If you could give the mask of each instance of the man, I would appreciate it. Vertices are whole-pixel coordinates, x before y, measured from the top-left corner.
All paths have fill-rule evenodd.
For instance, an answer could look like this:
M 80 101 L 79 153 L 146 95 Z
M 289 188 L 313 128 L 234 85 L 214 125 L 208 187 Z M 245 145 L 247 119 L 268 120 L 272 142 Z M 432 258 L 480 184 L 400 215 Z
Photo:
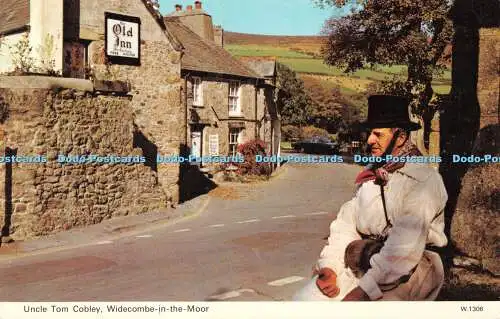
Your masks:
M 429 249 L 446 246 L 447 240 L 444 231 L 444 221 L 443 212 L 447 199 L 447 194 L 440 175 L 437 171 L 425 164 L 414 163 L 421 154 L 409 139 L 410 131 L 420 129 L 419 124 L 411 122 L 408 115 L 409 100 L 394 96 L 377 95 L 369 97 L 368 119 L 364 124 L 372 130 L 367 141 L 370 147 L 373 158 L 390 159 L 370 165 L 356 177 L 357 190 L 355 197 L 342 206 L 335 221 L 331 222 L 328 243 L 321 252 L 319 261 L 314 268 L 314 278 L 293 299 L 298 300 L 336 300 L 351 301 L 374 300 L 434 300 L 442 286 L 444 278 L 443 266 L 439 255 Z M 392 161 L 387 155 L 393 155 Z

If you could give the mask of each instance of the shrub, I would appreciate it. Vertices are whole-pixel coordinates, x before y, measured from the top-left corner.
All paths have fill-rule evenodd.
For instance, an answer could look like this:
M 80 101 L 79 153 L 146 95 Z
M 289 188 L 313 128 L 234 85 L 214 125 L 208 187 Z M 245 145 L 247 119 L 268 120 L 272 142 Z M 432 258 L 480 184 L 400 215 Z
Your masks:
M 308 126 L 303 128 L 302 129 L 302 138 L 310 138 L 316 136 L 320 136 L 329 138 L 329 132 L 324 129 L 319 128 L 314 126 Z
M 33 70 L 34 64 L 34 60 L 31 55 L 32 51 L 32 47 L 30 46 L 29 39 L 29 33 L 24 33 L 21 39 L 14 45 L 9 47 L 10 55 L 12 62 L 14 66 L 14 74 L 24 74 L 28 73 Z
M 291 141 L 295 140 L 300 139 L 301 135 L 301 131 L 299 127 L 291 125 L 286 125 L 282 127 L 281 128 L 281 132 L 282 140 L 287 141 Z
M 235 163 L 238 168 L 236 172 L 241 175 L 269 175 L 271 171 L 269 163 L 256 162 L 256 155 L 266 156 L 265 148 L 265 144 L 262 140 L 256 139 L 242 144 L 238 146 L 238 152 L 242 155 L 244 159 L 244 163 Z
M 329 134 L 330 141 L 331 140 L 336 142 L 337 140 L 338 142 L 338 134 Z

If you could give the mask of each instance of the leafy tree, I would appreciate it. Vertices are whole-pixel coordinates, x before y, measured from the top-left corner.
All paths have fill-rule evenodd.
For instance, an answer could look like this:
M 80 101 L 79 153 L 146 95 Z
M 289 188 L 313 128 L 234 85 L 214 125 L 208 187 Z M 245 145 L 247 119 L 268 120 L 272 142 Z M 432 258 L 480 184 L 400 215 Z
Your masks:
M 348 72 L 377 64 L 391 65 L 406 64 L 408 68 L 406 80 L 395 78 L 391 81 L 385 82 L 380 91 L 387 93 L 409 96 L 415 99 L 414 112 L 422 117 L 427 128 L 435 112 L 435 108 L 429 105 L 434 93 L 431 84 L 433 77 L 445 68 L 440 63 L 446 47 L 450 42 L 452 35 L 452 24 L 447 15 L 451 7 L 451 1 L 437 0 L 416 1 L 412 0 L 370 0 L 356 1 L 334 0 L 314 0 L 317 5 L 324 6 L 335 6 L 341 8 L 348 8 L 352 10 L 350 15 L 339 18 L 331 18 L 326 21 L 324 31 L 328 36 L 328 40 L 323 52 L 326 64 L 342 67 Z
M 312 103 L 311 112 L 309 123 L 321 128 L 328 130 L 330 132 L 335 132 L 341 119 L 341 114 L 342 108 L 346 107 L 338 88 L 328 88 L 322 85 L 321 81 L 308 80 L 305 83 L 306 90 L 310 93 Z
M 281 113 L 282 125 L 301 125 L 306 123 L 311 113 L 311 100 L 304 88 L 304 84 L 302 80 L 298 78 L 295 72 L 286 66 L 279 63 L 277 65 L 277 106 Z

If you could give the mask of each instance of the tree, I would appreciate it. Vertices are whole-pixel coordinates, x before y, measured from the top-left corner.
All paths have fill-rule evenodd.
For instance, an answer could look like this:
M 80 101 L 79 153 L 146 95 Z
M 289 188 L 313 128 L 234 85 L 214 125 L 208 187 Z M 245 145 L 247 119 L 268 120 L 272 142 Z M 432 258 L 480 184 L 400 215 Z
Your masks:
M 324 59 L 327 64 L 346 68 L 346 72 L 351 72 L 366 66 L 372 67 L 376 64 L 392 65 L 403 64 L 407 65 L 407 78 L 403 80 L 395 78 L 391 81 L 385 82 L 380 91 L 415 98 L 414 112 L 421 117 L 428 132 L 436 109 L 429 104 L 434 94 L 431 84 L 433 77 L 445 68 L 440 63 L 446 46 L 450 43 L 452 35 L 452 22 L 447 18 L 451 5 L 451 1 L 437 0 L 416 1 L 412 0 L 370 0 L 356 1 L 334 0 L 314 0 L 317 5 L 324 6 L 351 7 L 351 15 L 339 18 L 331 18 L 325 22 L 324 32 L 328 35 L 327 45 L 323 48 Z
M 306 123 L 311 113 L 311 99 L 305 90 L 303 81 L 297 77 L 296 73 L 284 65 L 278 63 L 277 66 L 277 105 L 281 115 L 281 120 L 283 125 L 301 125 Z
M 358 106 L 344 96 L 338 86 L 331 86 L 312 76 L 303 77 L 306 91 L 309 93 L 312 102 L 311 105 L 310 117 L 308 123 L 315 126 L 326 130 L 331 133 L 337 133 L 353 122 L 358 120 L 357 116 L 360 112 Z

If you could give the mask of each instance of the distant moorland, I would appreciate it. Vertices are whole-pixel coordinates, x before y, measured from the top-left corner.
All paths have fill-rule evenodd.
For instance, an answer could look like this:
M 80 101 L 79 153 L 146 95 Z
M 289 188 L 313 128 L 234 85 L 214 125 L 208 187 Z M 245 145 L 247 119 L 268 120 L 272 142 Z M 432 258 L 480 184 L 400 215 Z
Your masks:
M 321 55 L 321 49 L 327 38 L 319 36 L 275 36 L 224 32 L 225 48 L 236 57 L 272 57 L 296 71 L 305 82 L 307 88 L 319 83 L 326 87 L 338 87 L 343 94 L 350 95 L 357 95 L 364 94 L 368 86 L 375 82 L 394 77 L 392 76 L 406 77 L 406 67 L 401 65 L 389 66 L 377 66 L 373 69 L 366 69 L 351 73 L 344 73 L 341 69 L 324 64 Z M 451 71 L 446 71 L 434 80 L 433 87 L 436 93 L 444 94 L 449 92 L 451 87 Z

